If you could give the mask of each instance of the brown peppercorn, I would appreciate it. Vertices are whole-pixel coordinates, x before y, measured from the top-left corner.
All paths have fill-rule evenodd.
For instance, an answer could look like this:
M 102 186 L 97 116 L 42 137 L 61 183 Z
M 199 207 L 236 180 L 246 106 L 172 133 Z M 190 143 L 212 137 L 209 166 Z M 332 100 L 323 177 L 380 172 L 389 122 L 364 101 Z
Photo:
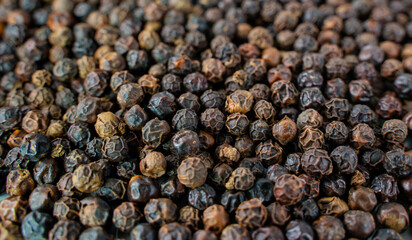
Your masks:
M 24 197 L 18 196 L 11 196 L 4 198 L 0 203 L 0 218 L 4 221 L 9 221 L 17 223 L 21 223 L 26 215 L 28 206 L 28 202 Z
M 104 157 L 112 161 L 113 162 L 121 162 L 127 155 L 129 150 L 128 147 L 127 143 L 124 137 L 120 136 L 112 136 L 114 137 L 109 137 L 105 139 L 104 140 L 102 150 Z
M 36 70 L 32 75 L 32 80 L 31 78 L 32 83 L 39 87 L 43 87 L 50 86 L 52 82 L 52 75 L 49 71 L 45 70 Z
M 203 222 L 205 229 L 205 230 L 210 231 L 216 234 L 220 234 L 223 229 L 230 223 L 228 214 L 225 210 L 225 208 L 221 205 L 215 204 L 211 206 L 210 206 L 204 210 L 203 215 Z
M 230 190 L 234 189 L 243 191 L 248 190 L 253 187 L 255 179 L 255 177 L 252 172 L 249 168 L 239 167 L 232 172 L 232 173 L 225 185 L 226 189 Z
M 112 220 L 114 226 L 124 232 L 129 232 L 139 221 L 143 216 L 139 209 L 138 208 L 137 204 L 132 202 L 123 202 L 113 210 L 113 216 Z
M 202 61 L 202 72 L 206 77 L 209 82 L 216 83 L 223 81 L 223 78 L 226 72 L 226 68 L 224 64 L 218 59 L 213 58 L 209 58 Z
M 325 143 L 324 134 L 321 130 L 308 127 L 303 130 L 300 134 L 298 138 L 299 147 L 303 150 L 306 151 L 310 149 L 322 149 Z
M 353 146 L 357 149 L 364 148 L 364 149 L 368 149 L 372 148 L 375 143 L 376 139 L 373 129 L 371 127 L 364 123 L 360 123 L 355 126 L 354 127 L 351 131 L 351 141 Z
M 160 42 L 160 38 L 158 34 L 154 31 L 153 31 L 145 29 L 139 33 L 138 38 L 139 45 L 142 49 L 147 50 L 151 50 Z
M 8 144 L 10 148 L 19 147 L 20 147 L 24 137 L 27 133 L 25 131 L 16 129 L 9 137 L 7 140 L 7 144 Z
M 214 137 L 210 134 L 204 131 L 200 130 L 199 135 L 200 144 L 200 148 L 203 150 L 208 150 L 214 146 L 215 142 L 215 141 Z
M 228 164 L 224 163 L 220 163 L 220 164 L 215 165 L 211 172 L 209 176 L 210 176 L 210 179 L 216 186 L 223 187 L 229 178 L 233 171 L 233 170 Z
M 74 187 L 72 179 L 72 174 L 73 173 L 69 172 L 60 177 L 60 178 L 56 185 L 57 185 L 58 188 L 62 195 L 63 196 L 68 196 L 70 197 L 75 196 L 79 196 L 82 194 Z
M 336 57 L 331 59 L 330 59 L 325 66 L 326 68 L 327 75 L 329 79 L 338 78 L 345 79 L 350 69 L 347 63 L 344 59 Z
M 8 195 L 13 196 L 23 196 L 29 194 L 34 188 L 34 182 L 29 171 L 26 169 L 20 169 L 18 170 L 14 170 L 10 172 L 7 176 L 6 190 Z
M 319 196 L 320 190 L 320 181 L 316 179 L 315 178 L 315 177 L 307 175 L 308 174 L 302 174 L 298 177 L 304 181 L 305 188 L 304 186 L 305 195 L 309 198 L 315 198 Z
M 105 225 L 107 221 L 109 218 L 110 212 L 110 208 L 109 204 L 100 198 L 98 197 L 89 197 L 82 199 L 80 202 L 81 206 L 79 214 L 80 220 L 81 223 L 85 226 L 92 227 Z
M 384 226 L 392 229 L 398 232 L 402 232 L 406 230 L 409 226 L 409 217 L 408 213 L 404 207 L 404 206 L 398 203 L 394 202 L 392 203 L 385 203 L 379 207 L 378 211 L 377 212 L 377 218 L 378 222 Z
M 267 47 L 269 48 L 265 48 L 262 53 L 262 59 L 264 59 L 268 67 L 276 67 L 280 62 L 280 53 L 278 49 L 273 47 Z
M 251 30 L 248 35 L 248 42 L 255 45 L 256 46 L 261 49 L 266 49 L 272 46 L 273 46 L 274 41 L 272 36 L 268 30 L 266 28 L 258 26 L 252 29 Z
M 297 122 L 297 127 L 301 130 L 303 130 L 305 128 L 315 128 L 313 129 L 320 128 L 323 124 L 323 119 L 322 115 L 319 114 L 319 112 L 311 108 L 302 112 L 298 115 Z
M 158 234 L 158 239 L 161 240 L 173 239 L 173 238 L 185 240 L 189 240 L 191 236 L 191 233 L 189 228 L 176 222 L 171 222 L 173 223 L 168 223 L 160 227 Z
M 49 119 L 46 114 L 39 110 L 31 110 L 23 117 L 21 125 L 22 125 L 23 130 L 29 133 L 40 131 L 41 132 L 46 131 L 48 127 Z
M 402 64 L 403 63 L 396 59 L 388 59 L 384 61 L 381 66 L 381 70 L 380 75 L 384 78 L 388 79 L 389 81 L 393 81 L 400 75 L 404 73 Z
M 109 52 L 105 54 L 104 54 L 102 58 L 99 59 L 99 68 L 106 71 L 113 73 L 120 71 L 121 71 L 126 68 L 126 64 L 125 60 L 123 56 L 116 52 Z
M 54 202 L 58 200 L 60 194 L 56 186 L 49 184 L 44 184 L 36 187 L 31 193 L 29 199 L 29 205 L 32 211 L 36 211 L 49 212 L 53 209 Z
M 290 81 L 292 80 L 292 73 L 290 69 L 282 64 L 279 64 L 276 68 L 272 68 L 268 70 L 267 77 L 268 82 L 271 86 L 274 82 L 281 80 Z
M 161 226 L 174 221 L 175 220 L 177 216 L 176 215 L 177 208 L 176 204 L 174 204 L 172 200 L 165 198 L 159 198 L 155 199 L 152 199 L 148 202 L 144 208 L 144 212 L 145 218 L 147 222 L 158 226 Z
M 138 79 L 138 83 L 143 89 L 144 93 L 149 95 L 153 95 L 158 92 L 159 92 L 160 88 L 159 79 L 151 75 L 147 74 L 144 75 Z
M 268 213 L 266 208 L 259 199 L 255 198 L 254 198 L 247 201 L 242 202 L 238 207 L 236 211 L 236 220 L 241 226 L 249 229 L 253 229 L 258 228 L 263 226 L 266 221 Z
M 304 195 L 304 184 L 303 180 L 294 175 L 290 174 L 285 174 L 277 178 L 273 191 L 273 193 L 277 201 L 278 202 L 283 205 L 288 206 L 293 205 L 299 202 L 300 202 Z
M 97 68 L 97 63 L 95 58 L 87 56 L 84 56 L 80 58 L 76 61 L 78 68 L 80 78 L 85 79 L 88 74 Z
M 199 229 L 200 226 L 202 221 L 200 215 L 200 211 L 197 209 L 191 206 L 187 206 L 189 205 L 182 207 L 179 211 L 179 222 L 180 222 L 184 225 L 192 230 L 196 230 Z
M 216 154 L 220 161 L 221 162 L 225 162 L 232 166 L 233 165 L 237 164 L 238 160 L 239 162 L 240 156 L 239 151 L 234 147 L 226 143 L 224 143 L 216 148 Z
M 1 235 L 4 239 L 15 240 L 19 240 L 23 239 L 23 238 L 21 234 L 20 226 L 11 222 L 12 221 L 4 221 L 0 223 L 0 231 Z
M 98 135 L 102 138 L 112 137 L 115 135 L 124 135 L 125 131 L 125 124 L 122 122 L 120 120 L 116 115 L 111 112 L 104 112 L 97 115 L 97 120 L 95 124 L 95 129 Z
M 290 212 L 288 207 L 283 205 L 278 202 L 272 202 L 267 208 L 268 213 L 271 219 L 272 223 L 278 226 L 284 226 L 290 220 L 291 216 Z
M 275 109 L 271 103 L 265 100 L 259 100 L 254 106 L 254 108 L 253 108 L 256 118 L 261 119 L 265 121 L 270 124 L 271 123 L 272 123 L 274 119 L 276 114 L 276 110 Z
M 149 153 L 139 162 L 140 170 L 144 176 L 148 176 L 146 177 L 156 178 L 160 177 L 165 174 L 166 170 L 166 166 L 167 164 L 166 160 L 164 156 L 161 152 L 153 151 Z
M 223 229 L 220 239 L 222 240 L 241 239 L 248 240 L 250 239 L 250 235 L 249 231 L 245 228 L 238 224 L 230 224 Z
M 327 151 L 319 149 L 311 149 L 304 152 L 301 157 L 302 169 L 309 175 L 317 177 L 322 177 L 331 174 L 333 170 L 332 160 L 330 158 Z
M 395 143 L 400 143 L 404 142 L 408 134 L 407 126 L 406 125 L 403 121 L 396 119 L 393 119 L 385 121 L 382 127 L 382 134 L 384 138 L 387 142 L 397 144 Z
M 244 69 L 245 73 L 251 77 L 254 81 L 260 81 L 266 73 L 267 71 L 266 63 L 264 59 L 258 58 L 250 58 L 245 64 Z
M 228 96 L 226 100 L 225 106 L 225 110 L 229 113 L 237 113 L 235 112 L 242 113 L 246 113 L 250 111 L 253 105 L 253 96 L 250 92 L 243 90 L 238 90 Z
M 182 161 L 177 171 L 177 175 L 180 182 L 186 186 L 190 188 L 195 188 L 200 186 L 204 184 L 207 178 L 207 169 L 204 163 L 200 158 L 194 157 L 189 157 Z
M 54 240 L 62 239 L 73 240 L 78 239 L 79 236 L 82 228 L 80 223 L 76 221 L 70 220 L 59 220 L 53 227 L 49 232 L 49 239 Z
M 65 196 L 64 196 L 58 200 L 54 203 L 53 214 L 53 216 L 60 220 L 68 219 L 69 220 L 75 220 L 79 217 L 80 203 L 78 199 Z
M 81 192 L 86 193 L 90 193 L 95 191 L 99 189 L 103 184 L 103 170 L 100 165 L 95 162 L 91 162 L 93 163 L 79 165 L 74 171 L 72 177 L 73 184 L 76 188 L 78 190 Z
M 377 204 L 377 199 L 375 194 L 372 189 L 361 186 L 356 187 L 352 188 L 349 191 L 348 199 L 348 203 L 351 209 L 358 210 L 356 209 L 362 210 L 367 212 L 371 212 Z
M 341 220 L 335 217 L 331 216 L 322 216 L 312 224 L 317 233 L 319 240 L 324 240 L 333 239 L 340 240 L 345 239 L 345 229 L 343 224 Z
M 326 197 L 319 199 L 317 203 L 322 214 L 326 215 L 330 215 L 337 216 L 337 217 L 342 216 L 345 212 L 349 211 L 349 207 L 345 201 L 338 197 Z
M 288 117 L 286 115 L 285 117 L 274 125 L 273 126 L 272 131 L 273 137 L 283 145 L 285 145 L 289 143 L 294 140 L 297 134 L 297 124 Z

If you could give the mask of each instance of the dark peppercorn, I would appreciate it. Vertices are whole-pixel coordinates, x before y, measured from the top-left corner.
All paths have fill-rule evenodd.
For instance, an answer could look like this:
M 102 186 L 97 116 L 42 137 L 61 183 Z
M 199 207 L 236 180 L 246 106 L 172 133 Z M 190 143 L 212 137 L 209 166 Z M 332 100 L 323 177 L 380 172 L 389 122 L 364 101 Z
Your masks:
M 59 197 L 59 195 L 57 187 L 53 185 L 48 184 L 44 184 L 35 188 L 30 195 L 29 200 L 29 204 L 31 209 L 34 211 L 50 212 L 53 208 L 54 203 Z
M 138 175 L 131 178 L 128 185 L 127 192 L 129 200 L 135 202 L 147 202 L 150 198 L 157 197 L 159 193 L 159 190 L 157 185 L 151 178 L 140 175 Z
M 372 214 L 367 212 L 356 210 L 352 210 L 347 212 L 344 214 L 344 224 L 349 234 L 354 237 L 362 238 L 366 238 L 368 237 L 374 232 L 375 228 L 375 221 Z
M 124 232 L 127 232 L 131 230 L 139 220 L 142 216 L 139 209 L 138 209 L 136 204 L 132 202 L 123 202 L 123 203 L 116 207 L 113 212 L 113 222 L 114 226 Z
M 172 114 L 176 111 L 176 107 L 175 98 L 172 94 L 166 91 L 167 92 L 160 92 L 153 95 L 150 100 L 148 106 L 148 108 L 153 114 L 161 119 L 163 119 Z
M 109 217 L 110 207 L 107 202 L 106 202 L 100 198 L 96 197 L 89 197 L 82 199 L 80 202 L 80 210 L 79 215 L 80 221 L 83 225 L 91 227 L 99 226 L 103 226 L 107 221 Z
M 66 239 L 70 240 L 74 240 L 78 238 L 80 234 L 81 230 L 81 224 L 75 221 L 71 220 L 59 220 L 53 227 L 50 231 L 49 234 L 49 239 L 55 240 L 63 238 Z
M 26 215 L 26 216 L 23 220 L 21 228 L 23 237 L 26 238 L 45 238 L 52 227 L 54 221 L 51 215 L 38 211 L 33 211 Z
M 94 240 L 108 240 L 110 239 L 110 235 L 101 227 L 92 227 L 85 230 L 80 234 L 79 239 L 80 240 L 85 240 L 89 239 Z
M 315 233 L 311 226 L 311 225 L 304 221 L 300 220 L 293 220 L 286 226 L 285 233 L 286 239 L 295 240 L 301 239 L 302 238 L 315 239 Z
M 392 229 L 384 228 L 383 229 L 379 229 L 376 233 L 373 238 L 374 240 L 385 239 L 394 239 L 398 240 L 402 239 L 402 237 L 399 233 Z
M 411 165 L 412 167 L 412 159 L 410 155 L 406 154 L 403 150 L 399 149 L 395 149 L 386 153 L 385 159 L 383 162 L 383 166 L 387 172 L 387 173 L 392 174 L 396 176 L 406 176 L 410 174 L 412 170 Z
M 159 198 L 157 199 L 152 199 L 148 202 L 144 208 L 144 213 L 146 220 L 147 221 L 152 224 L 159 225 L 164 225 L 168 223 L 173 222 L 176 218 L 176 214 L 177 206 L 169 199 L 163 198 Z
M 388 202 L 392 200 L 396 200 L 396 198 L 399 193 L 398 185 L 394 177 L 388 174 L 382 174 L 377 176 L 372 180 L 371 184 L 371 188 L 382 202 Z
M 260 143 L 256 148 L 256 153 L 257 159 L 263 163 L 263 164 L 268 166 L 281 162 L 283 153 L 283 149 L 282 148 L 278 143 L 273 141 L 274 140 L 267 140 L 267 141 Z

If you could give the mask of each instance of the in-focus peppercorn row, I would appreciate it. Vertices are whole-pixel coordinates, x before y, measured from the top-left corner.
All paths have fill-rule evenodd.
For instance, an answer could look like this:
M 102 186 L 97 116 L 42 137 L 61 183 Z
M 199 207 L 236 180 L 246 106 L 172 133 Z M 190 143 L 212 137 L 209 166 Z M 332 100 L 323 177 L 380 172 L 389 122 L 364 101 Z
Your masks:
M 61 240 L 218 240 L 291 240 L 310 239 L 331 240 L 347 239 L 402 240 L 401 234 L 407 230 L 412 209 L 412 139 L 412 115 L 412 2 L 408 0 L 75 0 L 0 0 L 0 240 L 38 239 Z

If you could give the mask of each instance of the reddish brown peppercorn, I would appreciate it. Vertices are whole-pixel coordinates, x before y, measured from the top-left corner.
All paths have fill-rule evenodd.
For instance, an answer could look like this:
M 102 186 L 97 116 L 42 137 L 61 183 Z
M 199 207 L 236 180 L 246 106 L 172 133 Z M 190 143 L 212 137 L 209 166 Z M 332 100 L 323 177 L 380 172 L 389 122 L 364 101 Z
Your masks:
M 254 198 L 247 201 L 242 202 L 238 207 L 236 211 L 236 221 L 243 227 L 250 229 L 254 229 L 263 226 L 263 225 L 266 221 L 268 213 L 266 208 L 259 199 L 255 198 Z
M 275 197 L 278 202 L 283 205 L 288 206 L 293 205 L 299 202 L 300 202 L 304 195 L 304 181 L 294 175 L 289 174 L 285 174 L 281 176 L 280 176 L 275 183 L 275 185 L 273 191 Z
M 229 216 L 222 205 L 215 204 L 205 209 L 203 213 L 203 223 L 204 225 L 206 230 L 209 231 L 216 233 L 214 234 L 219 234 L 229 223 Z
M 166 164 L 167 166 L 166 160 L 163 154 L 159 152 L 153 151 L 149 153 L 139 162 L 140 170 L 143 175 L 153 178 L 157 178 L 165 174 L 166 170 Z

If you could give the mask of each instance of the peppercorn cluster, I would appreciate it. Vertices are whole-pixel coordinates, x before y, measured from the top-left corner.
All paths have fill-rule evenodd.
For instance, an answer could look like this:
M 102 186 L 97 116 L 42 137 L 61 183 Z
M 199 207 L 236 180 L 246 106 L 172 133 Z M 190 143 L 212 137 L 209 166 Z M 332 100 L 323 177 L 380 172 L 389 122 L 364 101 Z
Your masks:
M 61 240 L 218 240 L 336 240 L 345 239 L 402 240 L 401 233 L 409 229 L 409 216 L 412 210 L 412 137 L 407 135 L 412 129 L 412 1 L 407 0 L 0 0 L 0 194 L 0 240 L 38 239 Z

